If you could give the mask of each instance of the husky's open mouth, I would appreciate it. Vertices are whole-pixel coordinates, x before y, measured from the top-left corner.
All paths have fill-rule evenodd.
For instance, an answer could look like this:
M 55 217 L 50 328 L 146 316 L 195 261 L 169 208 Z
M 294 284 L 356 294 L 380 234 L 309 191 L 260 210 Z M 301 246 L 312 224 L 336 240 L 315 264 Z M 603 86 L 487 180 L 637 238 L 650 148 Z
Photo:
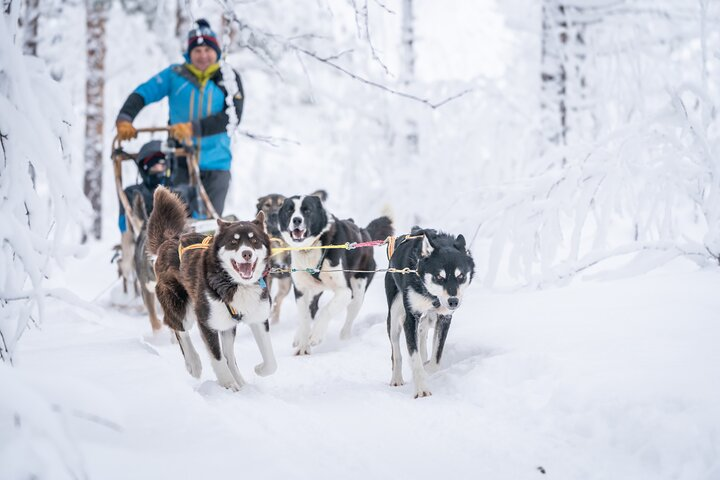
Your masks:
M 294 241 L 301 241 L 305 239 L 306 230 L 298 228 L 291 231 L 291 236 Z
M 244 279 L 251 279 L 254 273 L 255 268 L 257 262 L 252 263 L 248 262 L 239 263 L 232 259 L 231 262 L 232 266 L 237 273 Z

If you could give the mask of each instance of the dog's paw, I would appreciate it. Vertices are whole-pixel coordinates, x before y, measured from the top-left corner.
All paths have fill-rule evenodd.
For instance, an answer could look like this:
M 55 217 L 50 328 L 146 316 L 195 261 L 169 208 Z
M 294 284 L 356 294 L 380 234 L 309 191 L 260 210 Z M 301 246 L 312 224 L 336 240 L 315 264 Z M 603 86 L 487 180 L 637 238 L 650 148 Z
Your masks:
M 415 399 L 432 396 L 431 395 L 433 394 L 427 389 L 418 389 L 417 391 L 416 389 Z
M 242 387 L 242 385 L 237 382 L 238 381 L 232 380 L 227 380 L 223 382 L 222 383 L 219 379 L 218 382 L 222 387 L 234 392 L 238 392 Z
M 264 376 L 268 376 L 274 373 L 277 369 L 277 364 L 273 362 L 274 363 L 267 363 L 263 362 L 255 366 L 254 369 L 257 375 Z
M 311 354 L 311 350 L 310 345 L 302 345 L 297 347 L 296 350 L 294 354 L 296 356 L 310 355 Z
M 390 382 L 390 386 L 391 386 L 395 387 L 404 385 L 404 381 L 403 381 L 402 377 L 398 378 L 393 377 Z

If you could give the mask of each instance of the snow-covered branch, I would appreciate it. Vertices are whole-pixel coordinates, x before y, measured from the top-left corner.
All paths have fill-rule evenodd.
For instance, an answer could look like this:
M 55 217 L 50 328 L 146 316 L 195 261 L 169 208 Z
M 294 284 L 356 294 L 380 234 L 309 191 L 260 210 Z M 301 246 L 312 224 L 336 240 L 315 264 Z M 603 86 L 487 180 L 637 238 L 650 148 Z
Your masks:
M 655 250 L 716 261 L 720 253 L 720 236 L 719 165 L 716 157 L 718 125 L 702 112 L 715 107 L 689 87 L 671 95 L 666 107 L 651 119 L 609 134 L 595 143 L 569 151 L 568 163 L 562 166 L 551 160 L 545 161 L 551 168 L 526 180 L 484 189 L 483 208 L 477 216 L 479 236 L 489 238 L 491 251 L 486 282 L 493 284 L 501 265 L 507 266 L 512 274 L 534 285 L 547 285 L 567 279 L 607 258 L 650 250 Z M 700 106 L 690 112 L 683 97 Z
M 43 319 L 45 291 L 43 283 L 52 273 L 53 266 L 65 256 L 77 253 L 80 248 L 70 243 L 74 225 L 78 226 L 87 206 L 85 199 L 70 173 L 68 152 L 63 151 L 63 145 L 69 145 L 68 126 L 71 110 L 58 84 L 48 77 L 43 61 L 33 57 L 23 57 L 17 37 L 11 34 L 13 17 L 4 15 L 0 23 L 0 55 L 3 59 L 0 69 L 0 142 L 3 153 L 3 162 L 0 166 L 0 216 L 3 220 L 0 231 L 0 329 L 3 335 L 4 360 L 10 360 L 18 342 L 32 316 Z M 21 297 L 27 297 L 26 301 L 10 301 Z

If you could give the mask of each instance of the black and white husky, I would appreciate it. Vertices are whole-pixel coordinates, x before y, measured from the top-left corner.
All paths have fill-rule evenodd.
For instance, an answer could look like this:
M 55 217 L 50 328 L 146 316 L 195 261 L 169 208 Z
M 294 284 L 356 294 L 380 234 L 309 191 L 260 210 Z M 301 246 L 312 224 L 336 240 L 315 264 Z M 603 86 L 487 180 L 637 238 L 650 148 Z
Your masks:
M 300 317 L 300 323 L 294 339 L 295 355 L 311 354 L 311 346 L 319 344 L 325 336 L 330 320 L 345 311 L 346 319 L 341 331 L 341 339 L 349 338 L 353 322 L 358 314 L 364 299 L 365 292 L 374 276 L 373 272 L 351 272 L 347 270 L 373 271 L 376 267 L 372 248 L 365 247 L 352 250 L 340 249 L 291 250 L 291 264 L 294 269 L 319 269 L 319 273 L 312 274 L 304 271 L 291 273 Z M 351 220 L 340 220 L 326 210 L 321 199 L 314 195 L 288 197 L 279 211 L 280 230 L 284 240 L 290 247 L 314 247 L 384 239 L 392 233 L 392 221 L 386 215 L 373 220 L 366 228 L 360 228 Z M 319 300 L 324 291 L 331 291 L 334 296 L 320 309 Z
M 286 197 L 280 194 L 269 194 L 258 198 L 257 211 L 264 211 L 266 228 L 271 238 L 271 245 L 278 247 L 283 247 L 287 245 L 282 241 L 279 224 L 279 211 L 283 204 Z M 271 324 L 278 323 L 280 316 L 280 311 L 282 303 L 290 291 L 292 284 L 290 272 L 271 272 L 268 276 L 268 290 L 272 293 L 272 308 L 270 318 Z M 285 270 L 290 266 L 291 256 L 289 250 L 270 257 L 270 265 L 273 270 Z M 323 190 L 318 190 L 311 195 L 318 196 L 324 203 L 327 199 L 327 193 Z M 273 288 L 276 283 L 278 288 Z
M 415 387 L 415 398 L 432 395 L 426 384 L 426 374 L 435 372 L 439 364 L 454 311 L 460 306 L 465 288 L 471 283 L 474 273 L 474 262 L 461 234 L 456 237 L 429 229 L 420 229 L 415 227 L 410 235 L 398 237 L 389 263 L 391 268 L 415 270 L 406 274 L 388 272 L 384 278 L 388 305 L 387 327 L 392 349 L 392 377 L 390 382 L 392 386 L 403 385 L 402 360 L 399 340 L 400 334 L 404 329 Z M 426 345 L 429 327 L 434 327 L 432 357 L 428 360 Z

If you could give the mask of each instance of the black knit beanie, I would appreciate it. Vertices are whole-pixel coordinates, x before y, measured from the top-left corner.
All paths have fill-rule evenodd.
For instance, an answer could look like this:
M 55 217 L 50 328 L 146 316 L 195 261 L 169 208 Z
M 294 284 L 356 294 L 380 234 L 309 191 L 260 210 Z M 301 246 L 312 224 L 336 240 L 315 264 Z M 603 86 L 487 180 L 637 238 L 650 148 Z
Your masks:
M 187 55 L 189 56 L 192 49 L 198 46 L 206 45 L 214 49 L 217 54 L 218 60 L 221 58 L 221 49 L 216 35 L 210 27 L 209 23 L 204 19 L 198 19 L 195 23 L 195 25 L 188 34 L 188 42 Z

